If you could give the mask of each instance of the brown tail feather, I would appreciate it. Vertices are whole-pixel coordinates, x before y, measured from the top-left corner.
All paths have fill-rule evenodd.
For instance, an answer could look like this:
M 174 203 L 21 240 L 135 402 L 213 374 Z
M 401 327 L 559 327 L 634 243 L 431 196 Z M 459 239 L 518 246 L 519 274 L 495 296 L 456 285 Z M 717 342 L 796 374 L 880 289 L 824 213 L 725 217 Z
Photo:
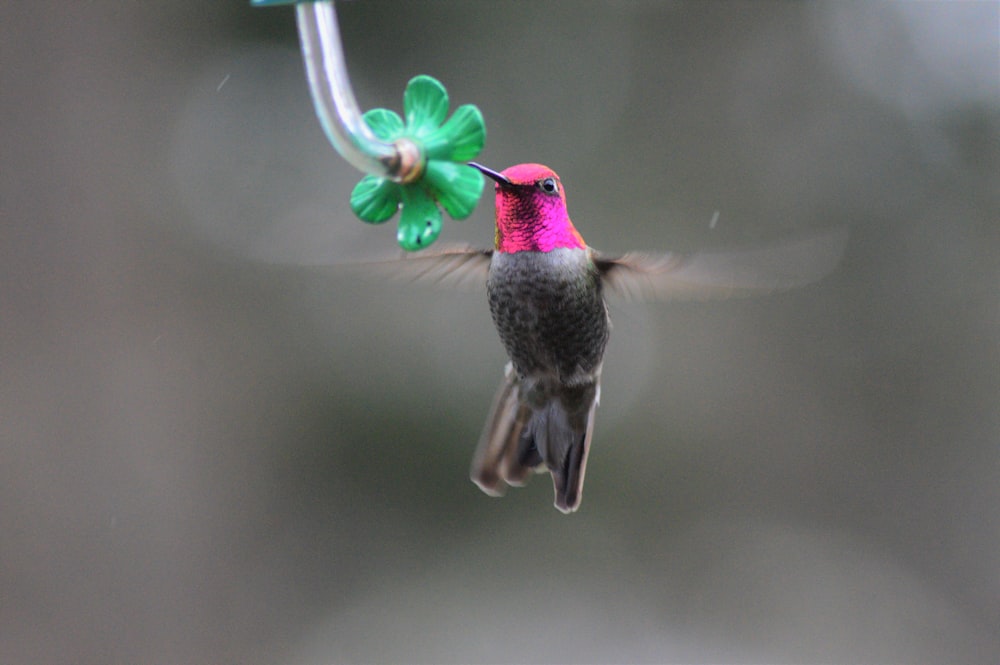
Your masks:
M 497 392 L 473 460 L 470 474 L 473 481 L 486 493 L 492 496 L 503 496 L 507 486 L 522 486 L 531 472 L 549 471 L 552 475 L 555 494 L 555 507 L 565 513 L 573 512 L 579 507 L 593 427 L 593 418 L 597 400 L 592 395 L 585 421 L 578 412 L 572 419 L 559 399 L 552 399 L 548 404 L 536 410 L 521 401 L 521 384 L 509 364 L 504 379 Z
M 593 429 L 594 413 L 597 406 L 596 402 L 591 405 L 587 418 L 585 431 L 581 433 L 574 432 L 574 440 L 567 450 L 555 460 L 559 463 L 559 467 L 551 467 L 555 493 L 555 507 L 565 513 L 574 512 L 579 506 L 582 496 L 582 492 Z
M 492 496 L 501 496 L 505 493 L 507 482 L 505 470 L 511 463 L 508 459 L 512 451 L 516 451 L 519 438 L 530 416 L 530 407 L 521 403 L 517 378 L 509 363 L 504 377 L 494 399 L 490 413 L 476 449 L 470 472 L 471 479 L 486 493 Z

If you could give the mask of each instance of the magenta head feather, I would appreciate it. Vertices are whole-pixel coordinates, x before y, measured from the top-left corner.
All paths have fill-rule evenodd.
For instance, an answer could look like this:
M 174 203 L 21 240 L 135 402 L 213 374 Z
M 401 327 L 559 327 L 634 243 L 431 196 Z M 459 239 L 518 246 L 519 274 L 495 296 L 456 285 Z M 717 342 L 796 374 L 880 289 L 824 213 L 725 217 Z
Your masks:
M 521 164 L 513 166 L 499 173 L 475 163 L 469 163 L 496 182 L 496 251 L 506 253 L 525 251 L 547 252 L 559 248 L 585 248 L 586 244 L 573 225 L 567 213 L 564 190 L 557 174 L 548 167 L 538 164 Z

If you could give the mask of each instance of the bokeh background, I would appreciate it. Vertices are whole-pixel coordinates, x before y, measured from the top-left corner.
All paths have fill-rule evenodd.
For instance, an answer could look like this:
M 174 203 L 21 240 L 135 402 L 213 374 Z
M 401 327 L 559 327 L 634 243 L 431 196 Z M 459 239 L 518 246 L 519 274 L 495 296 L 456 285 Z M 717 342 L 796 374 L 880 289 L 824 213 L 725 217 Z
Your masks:
M 467 466 L 505 360 L 482 295 L 379 282 L 326 267 L 394 248 L 394 223 L 369 228 L 351 216 L 346 197 L 359 177 L 327 145 L 310 108 L 291 9 L 252 9 L 243 1 L 6 2 L 0 10 L 0 96 L 0 663 L 249 663 L 996 662 L 1000 654 L 1000 7 L 996 2 L 861 3 L 543 2 L 348 2 L 338 8 L 350 71 L 361 108 L 399 107 L 406 80 L 422 72 L 438 77 L 456 102 L 480 105 L 490 133 L 482 161 L 496 168 L 537 160 L 561 172 L 576 225 L 592 245 L 606 250 L 736 248 L 836 227 L 851 230 L 844 258 L 834 275 L 799 291 L 751 300 L 643 305 L 612 301 L 613 332 L 582 510 L 569 517 L 554 511 L 547 477 L 494 501 L 467 481 Z M 445 223 L 442 241 L 492 242 L 492 203 L 487 196 L 470 220 Z

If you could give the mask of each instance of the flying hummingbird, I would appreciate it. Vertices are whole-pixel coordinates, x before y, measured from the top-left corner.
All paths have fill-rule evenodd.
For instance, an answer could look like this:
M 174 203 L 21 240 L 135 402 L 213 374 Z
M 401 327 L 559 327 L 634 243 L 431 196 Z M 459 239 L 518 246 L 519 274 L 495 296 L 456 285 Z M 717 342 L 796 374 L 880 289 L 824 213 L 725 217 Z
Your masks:
M 485 281 L 492 318 L 509 360 L 472 462 L 471 479 L 487 494 L 500 497 L 508 486 L 522 486 L 531 472 L 550 472 L 555 489 L 555 507 L 566 514 L 579 508 L 600 391 L 601 369 L 611 326 L 604 295 L 605 287 L 627 297 L 661 300 L 680 297 L 699 298 L 758 293 L 799 286 L 816 280 L 835 268 L 847 239 L 843 230 L 758 249 L 690 255 L 629 253 L 613 258 L 588 247 L 567 214 L 565 190 L 556 172 L 540 164 L 518 164 L 499 173 L 474 162 L 469 164 L 495 181 L 496 228 L 494 250 L 480 250 L 466 247 L 426 252 L 393 264 L 413 268 L 401 273 L 452 284 Z

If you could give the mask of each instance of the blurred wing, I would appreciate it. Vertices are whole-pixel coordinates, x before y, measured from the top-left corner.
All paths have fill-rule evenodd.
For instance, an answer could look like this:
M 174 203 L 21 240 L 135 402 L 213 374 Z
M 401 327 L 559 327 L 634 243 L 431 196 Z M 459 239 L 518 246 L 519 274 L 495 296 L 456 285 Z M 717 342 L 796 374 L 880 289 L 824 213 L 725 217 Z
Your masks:
M 632 252 L 616 257 L 595 256 L 594 261 L 611 290 L 628 299 L 652 300 L 717 298 L 761 294 L 804 286 L 822 278 L 835 269 L 845 249 L 848 234 L 845 228 L 822 234 L 760 247 L 726 251 L 699 253 L 687 256 L 671 253 L 651 254 Z
M 492 251 L 465 245 L 452 245 L 414 253 L 402 253 L 395 259 L 347 264 L 338 267 L 363 274 L 396 281 L 418 282 L 466 290 L 481 289 L 485 287 Z

